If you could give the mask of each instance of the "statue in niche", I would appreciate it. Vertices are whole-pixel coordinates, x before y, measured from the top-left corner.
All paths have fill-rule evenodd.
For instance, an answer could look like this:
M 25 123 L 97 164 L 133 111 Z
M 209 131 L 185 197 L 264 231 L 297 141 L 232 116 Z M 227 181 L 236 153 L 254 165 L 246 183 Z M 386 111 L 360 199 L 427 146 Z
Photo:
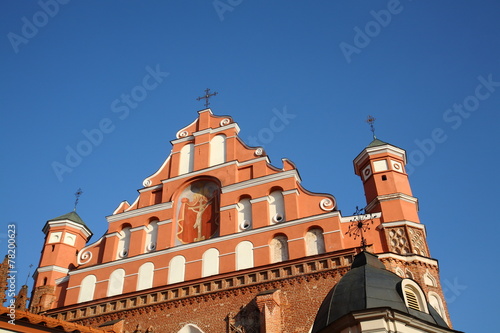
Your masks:
M 214 182 L 208 181 L 198 181 L 187 186 L 182 192 L 177 202 L 177 240 L 183 244 L 201 241 L 217 236 L 219 229 L 219 203 L 220 189 Z

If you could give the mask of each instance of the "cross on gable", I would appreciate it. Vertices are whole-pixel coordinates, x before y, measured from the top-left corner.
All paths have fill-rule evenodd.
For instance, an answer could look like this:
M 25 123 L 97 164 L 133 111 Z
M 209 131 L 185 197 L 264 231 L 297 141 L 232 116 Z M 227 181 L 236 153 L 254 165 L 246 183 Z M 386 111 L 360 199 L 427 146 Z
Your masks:
M 198 101 L 202 99 L 205 99 L 205 108 L 208 108 L 209 104 L 209 98 L 218 94 L 218 92 L 213 92 L 215 93 L 210 94 L 210 90 L 208 87 L 205 91 L 205 96 L 199 97 L 197 99 Z

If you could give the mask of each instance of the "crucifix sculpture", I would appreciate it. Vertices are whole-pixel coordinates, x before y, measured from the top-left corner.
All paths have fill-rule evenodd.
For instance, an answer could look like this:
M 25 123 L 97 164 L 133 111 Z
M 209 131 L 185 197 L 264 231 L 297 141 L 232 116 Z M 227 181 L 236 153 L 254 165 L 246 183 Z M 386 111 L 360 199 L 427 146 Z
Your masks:
M 197 99 L 199 102 L 201 99 L 205 99 L 205 108 L 208 108 L 209 104 L 210 104 L 209 99 L 209 98 L 218 94 L 218 92 L 213 92 L 215 93 L 210 94 L 210 90 L 208 87 L 205 91 L 205 96 L 199 97 Z

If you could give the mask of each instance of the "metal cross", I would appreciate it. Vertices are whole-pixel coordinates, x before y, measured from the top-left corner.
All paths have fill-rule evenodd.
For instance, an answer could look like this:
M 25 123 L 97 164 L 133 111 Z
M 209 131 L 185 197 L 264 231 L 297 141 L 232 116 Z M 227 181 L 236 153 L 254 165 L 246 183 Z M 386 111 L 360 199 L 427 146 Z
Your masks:
M 218 94 L 218 92 L 213 92 L 215 93 L 210 94 L 210 90 L 208 87 L 205 91 L 205 96 L 199 97 L 197 99 L 199 102 L 201 99 L 205 99 L 205 108 L 208 108 L 209 104 L 209 98 Z
M 74 211 L 76 211 L 77 203 L 78 205 L 79 198 L 83 193 L 82 189 L 80 187 L 75 194 L 76 198 L 74 206 Z
M 365 208 L 360 209 L 356 205 L 356 210 L 354 214 L 353 219 L 350 220 L 351 224 L 348 229 L 345 235 L 353 236 L 355 241 L 359 236 L 361 239 L 361 247 L 364 252 L 367 246 L 367 242 L 364 236 L 364 232 L 370 230 L 370 224 L 373 224 L 373 215 L 366 212 Z
M 375 120 L 377 119 L 370 115 L 369 115 L 366 121 L 369 125 L 373 134 L 373 139 L 376 139 L 374 124 Z

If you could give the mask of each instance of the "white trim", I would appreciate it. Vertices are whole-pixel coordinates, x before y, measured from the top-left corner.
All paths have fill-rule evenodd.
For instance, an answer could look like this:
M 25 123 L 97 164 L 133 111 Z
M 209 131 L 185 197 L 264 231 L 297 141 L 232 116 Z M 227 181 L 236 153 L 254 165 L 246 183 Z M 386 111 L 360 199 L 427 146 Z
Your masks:
M 127 212 L 135 206 L 139 205 L 138 204 L 138 200 L 139 202 L 140 194 L 134 201 L 128 208 L 126 208 L 124 212 Z
M 301 181 L 300 177 L 296 169 L 291 169 L 293 170 L 283 171 L 278 173 L 260 177 L 222 187 L 222 193 L 227 193 L 243 189 L 260 185 L 279 180 L 294 177 L 299 184 Z
M 332 233 L 337 233 L 342 231 L 340 230 L 335 230 L 333 231 L 323 232 L 323 236 L 324 235 Z
M 223 206 L 225 207 L 220 207 L 220 211 L 222 211 L 220 212 L 232 209 L 237 209 L 237 204 L 231 204 L 233 205 Z
M 420 229 L 424 232 L 424 236 L 426 236 L 426 232 L 425 225 L 423 225 L 423 224 L 405 220 L 400 220 L 402 221 L 397 221 L 382 223 L 381 226 L 382 228 L 386 228 L 400 226 L 404 226 L 402 225 L 413 227 L 419 229 Z
M 299 189 L 290 189 L 292 190 L 282 191 L 282 195 L 294 194 L 298 195 L 300 194 L 298 190 Z
M 116 222 L 121 220 L 138 216 L 155 212 L 172 208 L 172 202 L 167 202 L 149 206 L 135 209 L 132 211 L 126 211 L 118 214 L 112 215 L 106 217 L 108 223 Z
M 130 207 L 130 205 L 127 200 L 122 200 L 124 201 L 120 202 L 119 206 L 113 211 L 112 215 L 118 214 L 117 213 L 117 211 L 120 210 L 120 209 L 125 203 L 129 205 Z
M 420 256 L 416 255 L 410 255 L 406 256 L 393 253 L 382 253 L 376 255 L 381 259 L 390 258 L 403 261 L 409 262 L 420 261 L 431 265 L 438 266 L 438 261 L 435 259 Z
M 54 271 L 61 273 L 68 274 L 69 270 L 69 269 L 62 267 L 54 265 L 49 265 L 51 266 L 46 266 L 38 268 L 36 271 L 39 273 Z
M 163 221 L 158 221 L 157 224 L 158 226 L 170 223 L 172 223 L 172 219 L 168 219 Z
M 130 232 L 140 231 L 142 228 L 142 230 L 146 230 L 146 231 L 148 230 L 146 226 L 144 225 L 140 226 L 134 228 L 130 228 Z
M 259 197 L 254 199 L 250 199 L 250 203 L 252 204 L 264 201 L 269 201 L 268 196 L 262 196 L 264 197 Z
M 56 285 L 58 285 L 68 281 L 69 279 L 69 275 L 66 275 L 66 276 L 55 280 Z
M 71 227 L 83 232 L 86 237 L 91 237 L 92 233 L 89 228 L 85 225 L 77 222 L 72 221 L 68 219 L 63 219 L 65 220 L 48 221 L 45 225 L 42 231 L 43 231 L 46 235 L 49 230 L 50 229 L 56 227 L 67 227 L 65 226 Z
M 365 148 L 353 161 L 355 165 L 361 165 L 367 159 L 371 156 L 383 153 L 396 155 L 402 159 L 405 165 L 407 164 L 406 157 L 406 151 L 402 149 L 389 144 L 386 144 L 378 146 Z
M 144 188 L 138 190 L 138 192 L 142 193 L 150 191 L 153 191 L 157 189 L 161 189 L 162 188 L 162 184 L 158 184 L 153 186 L 148 187 L 144 187 Z M 115 214 L 114 212 L 113 216 Z

